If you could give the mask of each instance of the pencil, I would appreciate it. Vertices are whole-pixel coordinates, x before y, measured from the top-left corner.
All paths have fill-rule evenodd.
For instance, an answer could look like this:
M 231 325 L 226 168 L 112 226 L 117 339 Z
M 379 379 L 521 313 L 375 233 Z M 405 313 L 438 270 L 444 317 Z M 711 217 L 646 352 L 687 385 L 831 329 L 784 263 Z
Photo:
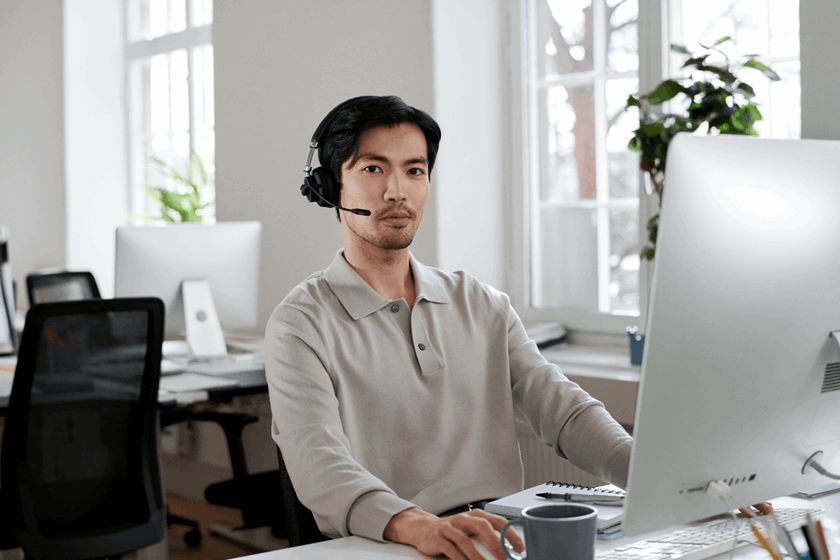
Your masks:
M 773 559 L 774 560 L 782 560 L 780 555 L 772 548 L 767 540 L 754 525 L 751 525 L 751 528 L 761 546 L 766 549 Z
M 820 520 L 815 520 L 815 526 L 817 530 L 818 540 L 819 538 L 819 544 L 822 549 L 824 556 L 825 560 L 830 560 L 830 557 L 827 546 L 822 525 Z

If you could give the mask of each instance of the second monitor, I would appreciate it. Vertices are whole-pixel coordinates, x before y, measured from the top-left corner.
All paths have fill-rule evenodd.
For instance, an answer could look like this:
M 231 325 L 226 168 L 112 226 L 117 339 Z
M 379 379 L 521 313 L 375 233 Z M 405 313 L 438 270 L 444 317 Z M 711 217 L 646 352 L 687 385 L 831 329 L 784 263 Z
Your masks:
M 226 351 L 221 329 L 239 329 L 255 327 L 258 321 L 258 286 L 261 228 L 259 221 L 221 222 L 213 225 L 181 224 L 158 227 L 123 227 L 116 230 L 116 250 L 115 296 L 120 297 L 156 296 L 163 300 L 166 308 L 166 333 L 185 333 L 191 353 L 195 358 L 206 358 L 224 355 Z

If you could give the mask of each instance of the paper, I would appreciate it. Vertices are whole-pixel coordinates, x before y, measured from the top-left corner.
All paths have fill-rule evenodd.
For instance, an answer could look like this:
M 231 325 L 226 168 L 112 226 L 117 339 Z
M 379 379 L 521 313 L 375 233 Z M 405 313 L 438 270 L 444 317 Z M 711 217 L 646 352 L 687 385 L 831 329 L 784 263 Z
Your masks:
M 166 376 L 161 378 L 160 385 L 160 389 L 173 393 L 192 391 L 198 391 L 216 388 L 236 386 L 239 385 L 238 381 L 207 376 L 197 373 L 188 372 L 184 373 Z

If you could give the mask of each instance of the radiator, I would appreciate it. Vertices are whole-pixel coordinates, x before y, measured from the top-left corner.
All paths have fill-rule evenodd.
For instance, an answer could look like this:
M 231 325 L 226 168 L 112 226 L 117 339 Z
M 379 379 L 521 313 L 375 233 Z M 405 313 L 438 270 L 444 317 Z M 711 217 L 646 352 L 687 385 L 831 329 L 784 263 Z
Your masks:
M 589 486 L 596 486 L 605 484 L 605 482 L 587 473 L 556 454 L 553 448 L 542 443 L 528 428 L 523 426 L 517 430 L 524 473 L 524 487 L 529 488 L 549 481 L 564 482 Z

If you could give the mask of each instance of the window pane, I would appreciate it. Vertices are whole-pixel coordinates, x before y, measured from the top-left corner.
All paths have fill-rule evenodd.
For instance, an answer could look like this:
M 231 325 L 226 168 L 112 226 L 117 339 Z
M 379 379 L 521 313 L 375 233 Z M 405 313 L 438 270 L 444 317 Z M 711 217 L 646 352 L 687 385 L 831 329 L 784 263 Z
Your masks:
M 541 78 L 593 70 L 594 66 L 593 59 L 593 8 L 591 0 L 540 0 L 538 4 L 538 14 L 536 23 L 539 27 L 537 41 L 544 54 L 540 72 Z
M 128 34 L 129 42 L 146 41 L 169 34 L 181 32 L 187 28 L 186 15 L 186 0 L 128 0 L 127 8 L 128 24 Z M 212 14 L 212 0 L 203 0 L 208 6 Z M 202 11 L 207 9 L 203 6 Z
M 189 81 L 187 54 L 185 48 L 177 51 L 172 52 L 170 56 L 171 64 L 170 70 L 171 74 L 171 94 L 172 130 L 175 132 L 188 132 L 190 116 L 189 113 Z
M 150 85 L 151 131 L 155 134 L 166 134 L 170 129 L 170 117 L 169 113 L 170 105 L 168 56 L 164 54 L 151 57 L 150 76 Z
M 207 25 L 213 23 L 213 0 L 191 0 L 191 25 L 195 27 Z
M 186 21 L 186 0 L 169 0 L 170 4 L 169 9 L 169 16 L 168 33 L 174 33 L 183 31 L 187 28 Z
M 801 127 L 799 108 L 799 0 L 710 0 L 701 4 L 684 0 L 671 0 L 680 12 L 679 28 L 672 34 L 691 50 L 699 44 L 709 44 L 721 37 L 729 35 L 733 39 L 720 47 L 731 59 L 738 60 L 746 54 L 755 54 L 781 76 L 782 82 L 771 82 L 757 70 L 745 69 L 738 75 L 757 91 L 754 101 L 763 115 L 763 120 L 756 123 L 755 128 L 760 136 L 778 138 L 799 138 Z
M 146 38 L 149 39 L 167 34 L 168 27 L 168 21 L 167 0 L 148 0 L 149 22 L 149 27 L 146 34 Z
M 609 198 L 619 198 L 638 197 L 639 191 L 639 154 L 630 151 L 627 146 L 633 132 L 638 126 L 638 109 L 633 108 L 625 112 L 624 108 L 628 95 L 638 92 L 638 78 L 608 80 L 605 85 L 607 111 L 607 152 L 609 171 Z
M 609 292 L 611 311 L 617 311 L 634 312 L 639 310 L 639 279 L 640 261 L 638 242 L 639 230 L 638 210 L 631 211 L 610 211 L 610 252 L 609 261 L 610 273 Z
M 607 53 L 607 69 L 616 72 L 638 72 L 638 0 L 606 0 L 606 30 L 608 38 Z
M 198 47 L 193 50 L 193 77 L 195 101 L 194 108 L 194 115 L 196 129 L 214 128 L 214 83 L 213 48 L 211 44 L 203 47 Z
M 568 202 L 596 198 L 595 163 L 594 87 L 589 85 L 581 87 L 566 87 L 560 86 L 549 88 L 543 95 L 546 120 L 542 123 L 545 128 L 544 138 L 546 143 L 542 151 L 544 159 L 542 166 L 541 200 L 553 200 Z
M 552 307 L 571 307 L 598 310 L 598 278 L 596 214 L 594 210 L 582 208 L 546 208 L 540 212 L 539 229 L 541 247 L 538 253 L 539 263 L 532 272 L 535 280 L 532 298 L 535 306 Z

